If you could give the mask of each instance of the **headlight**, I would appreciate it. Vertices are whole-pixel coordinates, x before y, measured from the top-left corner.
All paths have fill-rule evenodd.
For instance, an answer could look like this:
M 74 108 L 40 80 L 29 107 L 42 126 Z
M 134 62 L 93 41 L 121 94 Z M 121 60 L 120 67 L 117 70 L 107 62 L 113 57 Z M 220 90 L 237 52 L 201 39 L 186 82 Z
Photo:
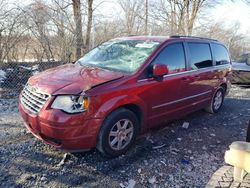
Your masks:
M 74 96 L 64 95 L 62 96 L 57 96 L 53 103 L 51 107 L 55 109 L 59 109 L 64 111 L 68 113 L 77 113 L 82 112 L 87 110 L 89 102 L 87 97 L 81 96 Z

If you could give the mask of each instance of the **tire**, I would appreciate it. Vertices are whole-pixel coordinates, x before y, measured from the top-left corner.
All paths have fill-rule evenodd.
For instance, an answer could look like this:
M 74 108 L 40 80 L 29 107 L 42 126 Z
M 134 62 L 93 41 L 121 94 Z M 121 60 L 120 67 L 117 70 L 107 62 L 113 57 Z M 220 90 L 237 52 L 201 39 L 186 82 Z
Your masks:
M 223 88 L 221 87 L 219 87 L 214 94 L 212 99 L 208 107 L 205 108 L 206 111 L 213 114 L 219 112 L 220 109 L 223 104 L 225 95 L 225 92 Z
M 126 153 L 126 152 L 133 144 L 138 133 L 139 129 L 139 122 L 135 114 L 131 111 L 127 109 L 123 108 L 119 108 L 111 113 L 104 121 L 100 130 L 97 143 L 97 148 L 104 156 L 109 157 L 116 157 Z

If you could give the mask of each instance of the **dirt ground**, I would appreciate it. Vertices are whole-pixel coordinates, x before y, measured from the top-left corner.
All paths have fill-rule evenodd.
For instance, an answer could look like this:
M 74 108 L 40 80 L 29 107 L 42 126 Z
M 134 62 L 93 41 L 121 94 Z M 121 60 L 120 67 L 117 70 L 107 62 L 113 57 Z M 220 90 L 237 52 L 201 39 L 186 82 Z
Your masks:
M 224 102 L 224 105 L 219 113 L 214 115 L 209 114 L 201 110 L 153 130 L 141 136 L 137 141 L 135 146 L 125 155 L 115 159 L 108 159 L 101 156 L 98 151 L 94 150 L 76 154 L 64 153 L 44 144 L 36 139 L 29 133 L 25 129 L 22 121 L 18 114 L 16 99 L 0 99 L 0 187 L 131 187 L 204 187 L 214 172 L 224 164 L 223 160 L 224 154 L 231 142 L 238 140 L 245 140 L 246 134 L 247 124 L 250 119 L 250 88 L 242 88 L 234 86 Z M 182 128 L 183 122 L 189 122 L 189 128 Z

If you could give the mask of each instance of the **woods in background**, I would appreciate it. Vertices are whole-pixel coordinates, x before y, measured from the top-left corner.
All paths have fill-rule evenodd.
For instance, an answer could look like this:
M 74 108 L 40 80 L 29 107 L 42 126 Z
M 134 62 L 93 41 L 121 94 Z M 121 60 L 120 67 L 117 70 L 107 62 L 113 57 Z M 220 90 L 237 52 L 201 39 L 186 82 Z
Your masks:
M 207 15 L 219 2 L 210 0 L 111 0 L 113 1 L 99 0 L 34 0 L 29 4 L 24 6 L 20 3 L 11 4 L 8 0 L 0 0 L 0 63 L 7 62 L 28 61 L 55 61 L 70 62 L 79 58 L 90 49 L 102 42 L 119 36 L 136 35 L 194 35 L 218 39 L 227 45 L 233 58 L 238 56 L 242 53 L 250 50 L 249 36 L 243 36 L 240 32 L 240 25 L 236 23 L 230 26 L 224 26 L 223 23 L 217 23 L 210 19 Z M 112 3 L 118 10 L 113 10 L 108 7 Z M 245 0 L 246 6 L 250 6 L 249 2 Z

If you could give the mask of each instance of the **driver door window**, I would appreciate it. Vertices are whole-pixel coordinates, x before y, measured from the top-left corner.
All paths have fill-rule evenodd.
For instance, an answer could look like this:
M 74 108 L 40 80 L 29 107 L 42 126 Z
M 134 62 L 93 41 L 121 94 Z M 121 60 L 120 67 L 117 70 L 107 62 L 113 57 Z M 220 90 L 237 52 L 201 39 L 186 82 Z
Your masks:
M 164 64 L 168 66 L 169 72 L 169 73 L 173 73 L 182 72 L 186 70 L 184 48 L 182 43 L 173 43 L 175 44 L 170 44 L 165 47 L 154 60 L 152 65 L 157 64 Z

